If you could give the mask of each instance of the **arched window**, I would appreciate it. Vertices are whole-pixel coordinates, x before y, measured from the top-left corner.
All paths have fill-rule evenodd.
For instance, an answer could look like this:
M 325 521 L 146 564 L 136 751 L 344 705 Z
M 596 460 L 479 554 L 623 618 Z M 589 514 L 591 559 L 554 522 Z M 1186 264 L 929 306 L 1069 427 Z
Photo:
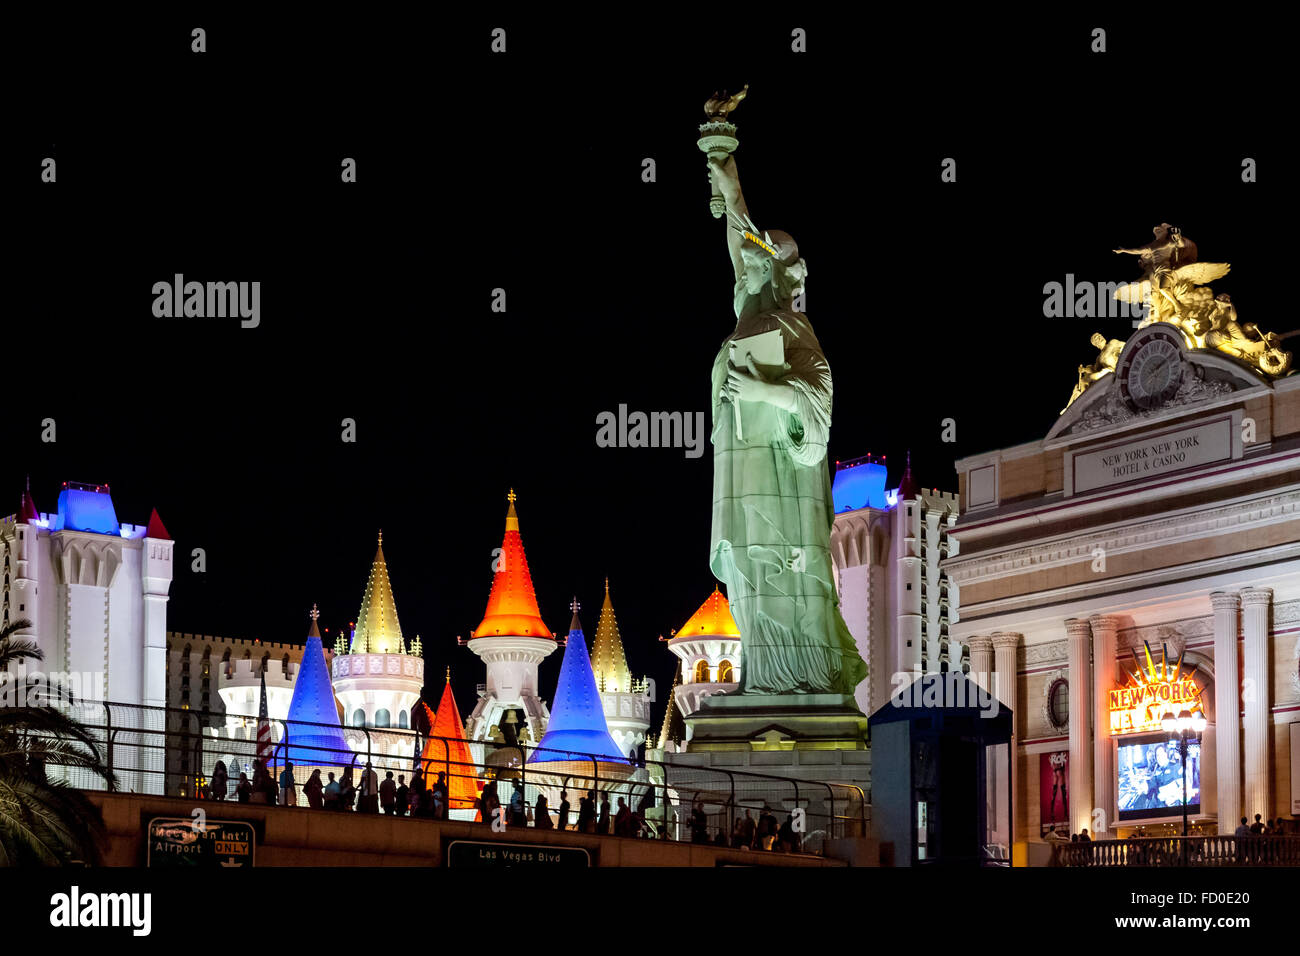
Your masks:
M 732 665 L 730 661 L 723 659 L 718 666 L 718 682 L 723 683 L 735 681 Z
M 693 682 L 698 683 L 706 683 L 711 682 L 709 665 L 706 660 L 702 659 L 696 663 Z
M 358 709 L 353 713 L 352 725 L 358 727 L 363 727 L 365 724 L 365 713 L 363 709 Z
M 386 728 L 390 726 L 390 714 L 388 710 L 381 708 L 375 712 L 375 727 Z
M 398 717 L 398 727 L 402 729 L 408 729 L 408 714 L 406 710 L 400 710 Z

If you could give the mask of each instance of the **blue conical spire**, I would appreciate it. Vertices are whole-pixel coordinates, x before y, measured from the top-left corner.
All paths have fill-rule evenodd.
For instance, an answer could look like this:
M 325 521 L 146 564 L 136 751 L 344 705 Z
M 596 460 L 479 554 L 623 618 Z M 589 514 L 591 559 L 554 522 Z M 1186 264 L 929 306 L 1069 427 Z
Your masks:
M 627 759 L 609 733 L 578 614 L 576 597 L 571 607 L 574 611 L 547 730 L 536 751 L 529 758 L 529 764 L 568 760 L 588 760 L 593 756 L 605 760 L 625 763 Z
M 288 713 L 288 760 L 296 765 L 321 767 L 344 765 L 350 762 L 350 750 L 341 730 L 331 682 L 316 621 L 319 614 L 314 604 L 311 614 L 312 624 L 294 686 Z M 296 726 L 293 721 L 304 721 L 329 726 Z

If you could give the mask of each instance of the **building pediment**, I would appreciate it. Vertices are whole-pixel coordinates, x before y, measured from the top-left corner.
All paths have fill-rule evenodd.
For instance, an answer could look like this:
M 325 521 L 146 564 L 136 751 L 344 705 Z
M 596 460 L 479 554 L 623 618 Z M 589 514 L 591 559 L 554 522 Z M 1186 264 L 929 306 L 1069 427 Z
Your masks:
M 1119 354 L 1115 370 L 1098 380 L 1064 411 L 1046 437 L 1048 441 L 1055 439 L 1149 420 L 1153 422 L 1182 414 L 1235 393 L 1270 385 L 1270 380 L 1240 361 L 1217 351 L 1185 348 L 1181 334 L 1167 324 L 1157 324 L 1138 331 L 1123 347 Z M 1162 377 L 1173 379 L 1166 392 L 1153 394 L 1142 390 L 1148 387 L 1142 366 L 1162 366 Z M 1164 348 L 1167 354 L 1142 363 L 1140 356 L 1153 348 Z M 1175 369 L 1163 369 L 1166 363 L 1173 364 Z

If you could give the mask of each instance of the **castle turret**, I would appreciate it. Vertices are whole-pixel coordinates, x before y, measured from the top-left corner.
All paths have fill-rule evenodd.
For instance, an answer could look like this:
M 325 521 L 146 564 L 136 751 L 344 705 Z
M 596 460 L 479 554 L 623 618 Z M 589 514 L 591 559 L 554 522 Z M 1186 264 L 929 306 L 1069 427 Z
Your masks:
M 486 663 L 486 682 L 466 728 L 471 740 L 488 741 L 508 710 L 521 709 L 527 718 L 527 739 L 535 742 L 546 730 L 550 714 L 538 692 L 537 665 L 556 649 L 556 640 L 541 618 L 521 538 L 515 504 L 516 497 L 512 489 L 509 494 L 505 533 L 497 558 L 495 571 L 484 618 L 472 634 L 467 646 Z
M 738 687 L 742 664 L 740 632 L 730 612 L 728 600 L 715 585 L 714 590 L 701 606 L 667 643 L 669 648 L 681 663 L 681 683 L 673 689 L 674 700 L 686 719 L 688 740 L 690 735 L 690 716 L 698 710 L 703 699 L 712 695 L 730 693 Z
M 628 667 L 609 591 L 609 582 L 606 578 L 604 600 L 600 613 L 591 653 L 593 672 L 602 700 L 608 729 L 624 754 L 629 753 L 645 742 L 650 720 L 650 697 L 648 680 L 633 678 Z
M 380 531 L 377 548 L 348 652 L 335 655 L 332 668 L 335 691 L 344 708 L 344 723 L 350 727 L 409 729 L 411 710 L 418 700 L 423 683 L 424 661 L 412 647 L 410 654 L 403 640 L 383 549 Z

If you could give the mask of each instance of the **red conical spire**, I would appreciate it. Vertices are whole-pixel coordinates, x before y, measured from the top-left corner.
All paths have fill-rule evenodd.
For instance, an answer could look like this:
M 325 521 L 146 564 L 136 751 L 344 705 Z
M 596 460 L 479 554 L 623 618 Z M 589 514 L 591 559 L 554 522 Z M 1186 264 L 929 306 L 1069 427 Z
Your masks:
M 918 493 L 920 489 L 915 483 L 910 470 L 910 449 L 907 454 L 907 459 L 904 474 L 901 480 L 898 492 L 898 496 L 900 500 L 905 500 L 912 497 Z
M 39 513 L 36 508 L 30 489 L 30 476 L 27 476 L 26 488 L 22 496 L 18 520 L 22 522 L 29 522 L 39 518 Z
M 156 508 L 151 511 L 151 515 L 146 532 L 146 537 L 164 540 L 172 540 L 161 520 Z
M 514 505 L 516 497 L 512 489 L 508 496 L 509 505 L 504 536 L 484 618 L 470 638 L 500 636 L 528 636 L 554 639 L 553 635 L 542 621 L 525 555 Z

